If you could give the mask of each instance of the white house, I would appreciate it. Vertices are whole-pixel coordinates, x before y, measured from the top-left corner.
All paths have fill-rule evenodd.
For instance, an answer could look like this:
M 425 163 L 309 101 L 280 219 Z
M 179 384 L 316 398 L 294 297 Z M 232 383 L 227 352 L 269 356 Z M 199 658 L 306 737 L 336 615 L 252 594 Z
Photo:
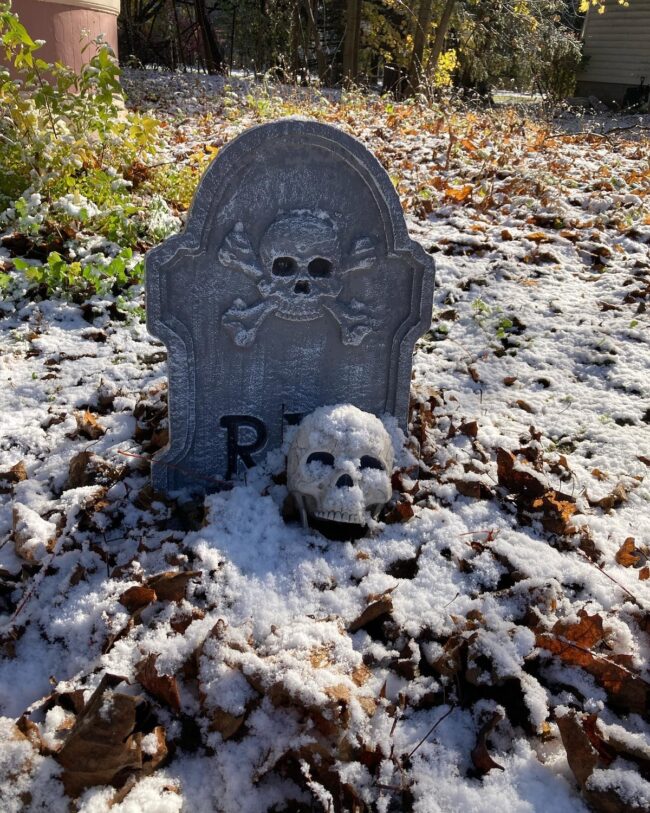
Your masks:
M 628 89 L 650 84 L 650 0 L 630 0 L 627 6 L 620 5 L 617 0 L 605 0 L 605 11 L 601 15 L 594 7 L 588 12 L 583 31 L 585 64 L 578 77 L 577 94 L 582 96 L 595 95 L 605 102 L 621 104 Z

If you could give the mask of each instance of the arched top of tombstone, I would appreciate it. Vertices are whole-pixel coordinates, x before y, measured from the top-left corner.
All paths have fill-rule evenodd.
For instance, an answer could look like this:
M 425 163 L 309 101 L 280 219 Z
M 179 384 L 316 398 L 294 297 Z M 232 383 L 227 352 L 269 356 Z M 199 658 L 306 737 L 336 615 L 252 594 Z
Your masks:
M 366 189 L 371 209 L 366 215 L 379 220 L 386 243 L 385 249 L 390 252 L 408 251 L 433 274 L 433 262 L 419 244 L 409 238 L 398 195 L 386 171 L 372 153 L 355 138 L 333 126 L 305 118 L 290 117 L 256 126 L 246 131 L 224 147 L 207 169 L 200 183 L 189 211 L 185 231 L 155 248 L 149 255 L 148 266 L 150 273 L 160 267 L 179 250 L 205 250 L 229 211 L 237 209 L 232 197 L 246 200 L 250 231 L 262 232 L 277 212 L 311 208 L 332 216 L 338 229 L 353 231 L 360 214 L 359 187 Z M 331 211 L 333 198 L 338 201 L 340 211 Z M 332 184 L 329 173 L 340 182 Z
M 231 477 L 237 472 L 236 456 L 247 466 L 281 444 L 284 425 L 322 405 L 348 402 L 369 413 L 394 415 L 406 427 L 414 343 L 430 326 L 434 277 L 434 261 L 408 234 L 399 199 L 386 171 L 359 141 L 331 126 L 309 120 L 290 118 L 250 129 L 226 146 L 204 174 L 190 209 L 185 230 L 149 252 L 146 262 L 147 320 L 150 331 L 168 346 L 170 446 L 153 462 L 153 483 L 162 490 L 183 486 L 197 479 Z

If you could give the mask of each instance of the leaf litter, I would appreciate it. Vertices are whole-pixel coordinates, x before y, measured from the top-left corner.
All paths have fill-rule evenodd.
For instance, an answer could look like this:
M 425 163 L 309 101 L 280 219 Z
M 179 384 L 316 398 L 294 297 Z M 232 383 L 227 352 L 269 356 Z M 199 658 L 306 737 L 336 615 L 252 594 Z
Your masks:
M 132 102 L 162 120 L 165 142 L 156 163 L 197 164 L 271 109 L 279 116 L 297 106 L 354 134 L 372 149 L 395 181 L 412 235 L 436 256 L 438 275 L 434 320 L 415 357 L 409 430 L 393 481 L 393 499 L 365 539 L 334 543 L 283 518 L 283 455 L 273 454 L 242 483 L 199 500 L 157 495 L 148 483 L 148 457 L 167 443 L 165 356 L 137 317 L 108 293 L 81 303 L 42 298 L 25 286 L 2 303 L 0 489 L 0 724 L 3 734 L 0 779 L 5 810 L 156 811 L 457 811 L 470 809 L 638 811 L 650 809 L 648 521 L 648 297 L 650 287 L 647 149 L 637 135 L 555 137 L 548 124 L 524 119 L 518 111 L 468 112 L 313 95 L 270 98 L 206 79 L 132 72 L 126 79 Z M 157 169 L 143 165 L 134 183 L 142 196 Z M 3 263 L 20 243 L 4 240 Z

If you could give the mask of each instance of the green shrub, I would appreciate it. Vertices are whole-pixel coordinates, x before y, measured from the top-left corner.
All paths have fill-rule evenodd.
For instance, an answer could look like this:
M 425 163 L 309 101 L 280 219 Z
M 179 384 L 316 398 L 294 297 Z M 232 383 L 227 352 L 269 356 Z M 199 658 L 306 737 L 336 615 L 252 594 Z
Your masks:
M 78 73 L 58 63 L 50 64 L 36 56 L 40 45 L 33 40 L 6 3 L 0 3 L 0 40 L 7 63 L 13 67 L 14 79 L 6 67 L 0 66 L 0 138 L 3 159 L 0 177 L 0 210 L 21 197 L 39 194 L 45 206 L 50 206 L 61 196 L 78 193 L 99 208 L 113 209 L 126 203 L 126 197 L 120 176 L 141 157 L 155 148 L 156 121 L 127 111 L 124 105 L 124 95 L 119 82 L 119 68 L 110 47 L 97 41 L 87 43 L 85 49 L 93 45 L 98 49 Z
M 33 286 L 45 286 L 47 294 L 57 294 L 74 298 L 83 298 L 97 294 L 121 291 L 134 284 L 141 283 L 143 278 L 143 261 L 134 261 L 132 250 L 124 247 L 114 258 L 107 258 L 100 255 L 92 255 L 77 261 L 68 262 L 57 252 L 50 252 L 45 264 L 35 264 L 16 257 L 13 261 L 15 266 Z

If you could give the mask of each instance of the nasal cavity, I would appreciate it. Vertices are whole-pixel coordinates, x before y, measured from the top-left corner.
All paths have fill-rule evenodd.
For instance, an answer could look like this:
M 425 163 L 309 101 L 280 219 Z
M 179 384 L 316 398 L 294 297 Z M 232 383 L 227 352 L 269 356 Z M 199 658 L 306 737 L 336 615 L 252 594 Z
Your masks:
M 336 486 L 339 488 L 349 487 L 353 487 L 354 484 L 352 479 L 349 474 L 344 474 L 336 481 Z
M 310 285 L 308 281 L 303 280 L 299 280 L 296 284 L 294 288 L 294 292 L 298 294 L 309 294 L 310 290 Z

